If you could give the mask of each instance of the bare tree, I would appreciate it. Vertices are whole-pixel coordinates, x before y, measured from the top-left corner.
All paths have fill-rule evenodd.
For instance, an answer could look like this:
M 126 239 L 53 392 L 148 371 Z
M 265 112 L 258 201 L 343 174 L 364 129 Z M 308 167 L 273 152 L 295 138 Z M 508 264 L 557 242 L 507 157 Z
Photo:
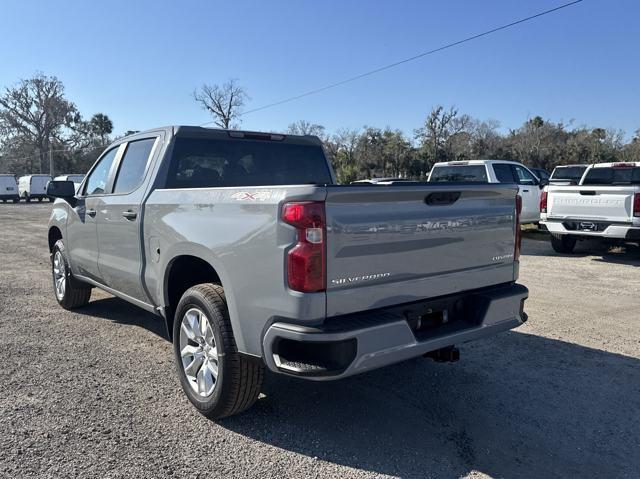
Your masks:
M 23 80 L 16 86 L 12 88 L 6 88 L 4 94 L 0 96 L 0 133 L 5 139 L 20 138 L 22 143 L 30 145 L 39 157 L 39 171 L 43 172 L 43 163 L 55 138 L 59 135 L 64 126 L 69 126 L 81 119 L 74 104 L 64 98 L 64 85 L 55 76 L 49 77 L 40 73 L 31 78 Z
M 245 101 L 249 99 L 244 88 L 239 85 L 236 79 L 232 79 L 221 85 L 210 85 L 204 84 L 193 93 L 194 100 L 199 103 L 203 109 L 207 111 L 213 116 L 215 124 L 220 127 L 226 129 L 236 126 L 231 123 L 240 118 Z
M 449 110 L 445 110 L 443 106 L 439 105 L 432 109 L 425 122 L 423 127 L 415 130 L 415 137 L 421 141 L 423 151 L 427 156 L 428 167 L 439 160 L 443 155 L 443 149 L 447 140 L 452 133 L 452 128 L 457 126 L 453 123 L 458 114 L 458 110 L 454 107 L 450 107 Z
M 300 120 L 296 122 L 289 125 L 287 131 L 289 134 L 300 135 L 313 135 L 322 138 L 324 137 L 325 127 L 321 125 L 312 123 L 305 120 Z

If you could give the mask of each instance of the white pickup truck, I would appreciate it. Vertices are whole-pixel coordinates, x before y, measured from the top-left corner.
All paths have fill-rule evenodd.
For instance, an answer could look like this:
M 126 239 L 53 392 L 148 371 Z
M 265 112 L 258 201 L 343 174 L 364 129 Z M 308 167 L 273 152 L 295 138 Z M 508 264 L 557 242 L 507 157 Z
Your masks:
M 554 250 L 561 253 L 571 253 L 577 241 L 588 237 L 599 237 L 612 243 L 629 242 L 640 243 L 640 162 L 594 164 L 588 167 L 577 186 L 549 184 L 542 193 L 540 202 L 541 214 L 541 222 L 551 234 L 551 243 Z

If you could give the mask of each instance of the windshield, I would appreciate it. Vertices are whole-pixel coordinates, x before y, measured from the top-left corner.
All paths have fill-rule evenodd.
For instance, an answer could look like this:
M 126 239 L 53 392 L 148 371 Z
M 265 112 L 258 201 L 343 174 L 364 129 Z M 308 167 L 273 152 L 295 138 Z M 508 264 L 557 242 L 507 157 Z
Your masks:
M 484 165 L 448 165 L 446 166 L 434 166 L 429 179 L 429 182 L 487 182 L 486 169 Z
M 629 184 L 640 184 L 640 167 L 599 167 L 597 168 L 591 168 L 587 173 L 583 181 L 583 185 L 606 185 Z

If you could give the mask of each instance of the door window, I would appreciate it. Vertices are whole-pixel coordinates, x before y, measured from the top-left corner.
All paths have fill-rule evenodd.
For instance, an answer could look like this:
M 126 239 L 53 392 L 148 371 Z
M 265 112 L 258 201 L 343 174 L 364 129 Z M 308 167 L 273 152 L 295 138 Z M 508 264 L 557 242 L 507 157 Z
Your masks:
M 86 182 L 84 192 L 85 195 L 91 195 L 104 194 L 110 170 L 117 153 L 119 147 L 115 147 L 107 152 L 98 162 L 90 174 Z
M 534 185 L 538 183 L 536 179 L 533 174 L 523 167 L 518 165 L 512 165 L 517 179 L 518 184 L 525 185 Z
M 514 177 L 514 173 L 510 165 L 505 163 L 506 164 L 493 164 L 493 169 L 497 179 L 499 183 L 517 183 Z
M 150 138 L 141 140 L 129 142 L 123 157 L 120 163 L 119 170 L 115 181 L 113 193 L 128 193 L 133 191 L 141 184 L 149 156 L 157 138 Z

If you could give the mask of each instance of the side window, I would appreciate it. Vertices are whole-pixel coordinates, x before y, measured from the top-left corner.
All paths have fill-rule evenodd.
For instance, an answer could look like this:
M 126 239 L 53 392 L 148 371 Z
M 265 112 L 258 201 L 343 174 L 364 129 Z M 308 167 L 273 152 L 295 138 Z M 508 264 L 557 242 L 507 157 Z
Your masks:
M 519 184 L 526 185 L 534 185 L 538 183 L 536 179 L 529 171 L 522 167 L 518 165 L 512 165 L 513 167 Z
M 106 185 L 111 167 L 118 151 L 118 147 L 114 147 L 101 158 L 98 163 L 90 174 L 85 184 L 84 193 L 86 195 L 104 194 Z
M 493 164 L 493 169 L 497 179 L 501 183 L 516 183 L 511 165 L 507 164 Z
M 133 141 L 128 143 L 126 150 L 120 163 L 114 186 L 113 193 L 129 193 L 138 187 L 142 181 L 148 159 L 156 139 L 156 138 Z

